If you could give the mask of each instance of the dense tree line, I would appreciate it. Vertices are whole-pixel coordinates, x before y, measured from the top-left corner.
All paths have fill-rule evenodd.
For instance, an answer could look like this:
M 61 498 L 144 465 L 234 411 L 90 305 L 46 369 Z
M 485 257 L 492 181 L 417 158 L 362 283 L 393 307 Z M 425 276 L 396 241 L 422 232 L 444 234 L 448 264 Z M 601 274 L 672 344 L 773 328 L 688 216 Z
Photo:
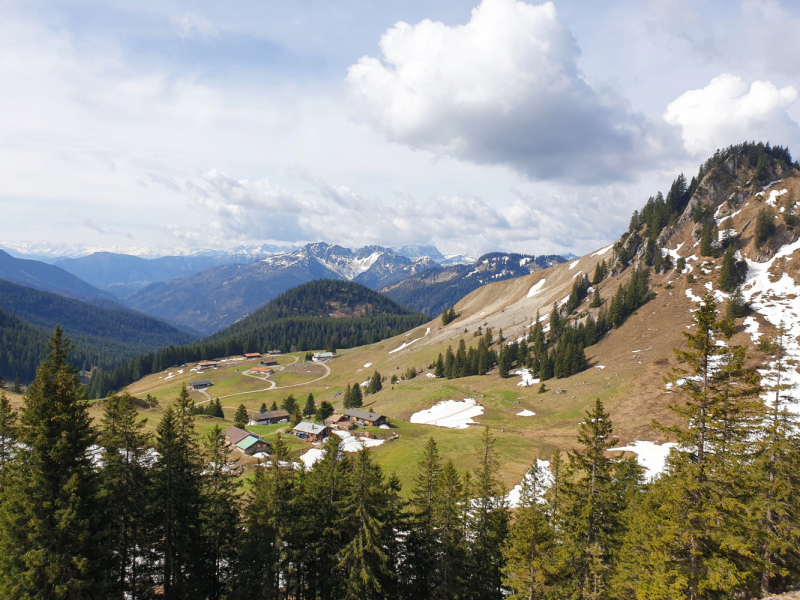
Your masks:
M 147 435 L 130 396 L 111 396 L 104 400 L 102 426 L 94 428 L 59 329 L 18 416 L 0 396 L 0 598 L 331 599 L 477 599 L 626 600 L 640 598 L 704 600 L 762 597 L 800 583 L 800 437 L 785 374 L 792 367 L 784 354 L 785 329 L 779 328 L 769 384 L 763 384 L 757 370 L 745 367 L 746 349 L 727 344 L 731 324 L 719 319 L 714 296 L 708 293 L 694 314 L 694 331 L 686 334 L 686 347 L 676 353 L 682 364 L 668 378 L 675 397 L 672 425 L 654 424 L 679 444 L 669 454 L 664 473 L 647 483 L 635 460 L 606 452 L 617 444 L 611 415 L 598 399 L 586 413 L 572 451 L 552 455 L 548 470 L 537 460 L 523 479 L 518 508 L 509 507 L 492 434 L 487 426 L 470 471 L 459 472 L 451 460 L 443 460 L 433 438 L 426 444 L 408 497 L 404 500 L 397 476 L 385 474 L 367 449 L 354 455 L 341 452 L 337 435 L 327 439 L 323 456 L 310 471 L 293 469 L 287 444 L 278 436 L 270 462 L 257 468 L 246 492 L 239 479 L 243 471 L 216 429 L 202 439 L 194 429 L 192 402 L 184 390 L 163 415 L 153 436 Z

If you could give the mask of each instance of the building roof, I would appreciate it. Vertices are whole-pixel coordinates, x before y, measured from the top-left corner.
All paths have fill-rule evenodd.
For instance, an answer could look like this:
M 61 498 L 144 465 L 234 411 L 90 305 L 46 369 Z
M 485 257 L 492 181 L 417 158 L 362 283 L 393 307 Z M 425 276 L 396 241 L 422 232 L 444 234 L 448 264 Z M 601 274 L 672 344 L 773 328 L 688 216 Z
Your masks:
M 335 355 L 331 352 L 321 352 L 319 353 L 315 353 L 314 352 L 313 357 L 320 358 L 331 358 Z
M 243 450 L 246 450 L 252 446 L 257 442 L 262 441 L 260 437 L 250 434 L 235 444 L 235 445 Z
M 226 441 L 232 444 L 236 444 L 240 441 L 248 436 L 252 435 L 251 433 L 243 429 L 232 426 L 224 430 L 223 433 L 226 439 Z
M 368 421 L 376 421 L 384 416 L 382 415 L 371 412 L 358 409 L 349 409 L 343 413 L 345 416 L 361 420 Z
M 219 364 L 217 361 L 202 361 L 197 363 L 198 366 L 215 366 Z
M 261 354 L 259 353 L 246 353 L 243 355 L 247 358 L 257 358 L 261 357 Z
M 212 385 L 212 382 L 208 380 L 204 380 L 200 381 L 194 381 L 189 384 L 192 386 L 208 386 Z
M 268 374 L 273 373 L 273 370 L 269 368 L 265 367 L 254 367 L 250 369 L 252 371 L 260 373 L 266 373 Z
M 301 422 L 296 426 L 294 427 L 293 431 L 296 431 L 311 434 L 318 435 L 324 430 L 328 428 L 326 426 L 308 422 Z
M 282 410 L 270 411 L 264 412 L 256 414 L 252 419 L 256 421 L 262 420 L 289 418 L 290 416 L 289 412 L 285 410 L 281 409 Z
M 325 420 L 326 423 L 330 422 L 332 423 L 336 423 L 342 420 L 349 420 L 343 415 L 334 413 L 334 414 L 329 417 Z

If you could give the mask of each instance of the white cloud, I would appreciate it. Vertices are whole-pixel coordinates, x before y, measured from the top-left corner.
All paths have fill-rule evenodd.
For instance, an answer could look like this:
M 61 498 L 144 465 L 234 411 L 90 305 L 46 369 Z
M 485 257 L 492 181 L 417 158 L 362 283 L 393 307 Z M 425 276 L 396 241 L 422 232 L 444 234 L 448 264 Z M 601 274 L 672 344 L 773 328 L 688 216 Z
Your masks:
M 707 154 L 719 148 L 749 140 L 770 141 L 774 144 L 789 144 L 800 140 L 798 124 L 790 118 L 785 110 L 798 99 L 798 91 L 790 86 L 779 89 L 769 81 L 754 81 L 749 88 L 740 77 L 729 74 L 723 74 L 713 79 L 705 88 L 687 91 L 668 105 L 664 118 L 668 123 L 680 127 L 686 149 L 693 154 Z
M 649 164 L 662 153 L 669 140 L 613 90 L 589 82 L 577 65 L 581 52 L 570 31 L 560 22 L 552 2 L 536 6 L 513 0 L 483 0 L 466 24 L 453 26 L 425 19 L 414 26 L 400 21 L 380 38 L 383 60 L 366 56 L 349 68 L 347 78 L 351 98 L 359 116 L 396 143 L 481 164 L 504 164 L 536 179 L 561 179 L 585 182 L 628 177 L 632 166 Z
M 173 18 L 173 23 L 177 28 L 179 36 L 184 40 L 194 38 L 205 40 L 216 38 L 219 34 L 215 25 L 209 20 L 199 15 L 189 12 L 179 18 Z

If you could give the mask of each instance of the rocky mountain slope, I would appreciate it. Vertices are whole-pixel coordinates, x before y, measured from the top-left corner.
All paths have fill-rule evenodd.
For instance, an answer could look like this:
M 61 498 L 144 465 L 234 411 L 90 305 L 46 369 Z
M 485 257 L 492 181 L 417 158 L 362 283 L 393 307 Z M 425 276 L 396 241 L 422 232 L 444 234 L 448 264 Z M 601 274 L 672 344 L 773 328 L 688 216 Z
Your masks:
M 472 291 L 489 283 L 517 278 L 565 262 L 565 258 L 559 255 L 545 255 L 539 256 L 511 253 L 491 253 L 484 255 L 467 265 L 437 266 L 393 284 L 382 287 L 380 291 L 399 303 L 426 314 L 437 315 L 460 300 Z

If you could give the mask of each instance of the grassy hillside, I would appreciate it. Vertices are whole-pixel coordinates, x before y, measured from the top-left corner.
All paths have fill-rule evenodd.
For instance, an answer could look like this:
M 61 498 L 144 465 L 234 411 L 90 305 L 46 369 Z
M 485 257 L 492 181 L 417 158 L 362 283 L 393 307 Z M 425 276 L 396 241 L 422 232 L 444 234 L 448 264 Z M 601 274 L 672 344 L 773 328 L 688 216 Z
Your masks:
M 768 357 L 769 346 L 759 345 L 753 339 L 767 337 L 781 319 L 794 324 L 800 296 L 800 230 L 791 218 L 800 195 L 800 180 L 795 165 L 777 155 L 759 161 L 765 149 L 745 147 L 728 150 L 706 163 L 693 181 L 675 185 L 665 196 L 655 195 L 619 242 L 570 262 L 522 277 L 480 287 L 455 305 L 460 316 L 445 327 L 438 318 L 398 336 L 347 350 L 329 364 L 330 374 L 290 388 L 253 383 L 238 365 L 211 374 L 212 380 L 219 376 L 219 387 L 208 392 L 220 398 L 228 420 L 240 403 L 250 410 L 281 401 L 291 393 L 302 402 L 308 393 L 343 410 L 343 389 L 349 384 L 364 382 L 376 369 L 386 378 L 381 392 L 365 397 L 365 407 L 389 416 L 393 430 L 375 430 L 377 437 L 400 436 L 372 450 L 387 471 L 396 471 L 408 490 L 427 437 L 435 437 L 444 458 L 452 458 L 459 468 L 472 467 L 482 425 L 488 425 L 497 440 L 504 483 L 513 487 L 536 457 L 547 459 L 555 448 L 568 449 L 574 444 L 577 425 L 596 397 L 602 399 L 613 419 L 620 446 L 636 440 L 664 442 L 663 434 L 650 428 L 654 417 L 668 424 L 673 417 L 664 407 L 680 399 L 664 388 L 664 375 L 679 365 L 672 350 L 684 346 L 684 332 L 690 331 L 697 298 L 711 288 L 720 300 L 720 310 L 724 312 L 730 296 L 719 288 L 727 246 L 749 260 L 750 272 L 743 292 L 753 305 L 753 313 L 734 317 L 735 333 L 730 343 L 748 346 L 748 366 L 761 365 Z M 500 328 L 508 342 L 528 337 L 538 311 L 547 327 L 554 302 L 565 307 L 576 282 L 585 276 L 592 280 L 601 262 L 608 268 L 591 290 L 601 290 L 601 306 L 591 307 L 592 291 L 565 320 L 583 323 L 608 309 L 619 287 L 629 282 L 636 265 L 651 267 L 651 287 L 656 296 L 584 351 L 590 368 L 569 377 L 546 380 L 546 391 L 539 394 L 539 383 L 524 388 L 515 363 L 506 379 L 496 369 L 485 375 L 446 380 L 429 376 L 438 355 L 463 340 L 467 348 L 476 346 L 488 328 L 493 328 L 495 351 Z M 410 423 L 411 415 L 442 400 L 473 398 L 484 408 L 471 427 L 456 430 Z M 176 394 L 180 384 L 177 375 L 165 382 L 168 373 L 159 371 L 129 386 L 136 395 L 161 394 L 163 407 Z M 711 243 L 708 256 L 701 256 L 702 231 L 713 223 L 720 239 Z M 757 223 L 762 212 L 771 218 L 767 237 L 756 242 Z M 294 456 L 300 456 L 309 446 L 292 438 Z M 794 342 L 791 351 L 800 355 L 800 345 Z M 516 416 L 525 409 L 535 416 Z M 198 401 L 205 399 L 199 392 L 192 392 Z M 404 379 L 412 368 L 416 376 Z

